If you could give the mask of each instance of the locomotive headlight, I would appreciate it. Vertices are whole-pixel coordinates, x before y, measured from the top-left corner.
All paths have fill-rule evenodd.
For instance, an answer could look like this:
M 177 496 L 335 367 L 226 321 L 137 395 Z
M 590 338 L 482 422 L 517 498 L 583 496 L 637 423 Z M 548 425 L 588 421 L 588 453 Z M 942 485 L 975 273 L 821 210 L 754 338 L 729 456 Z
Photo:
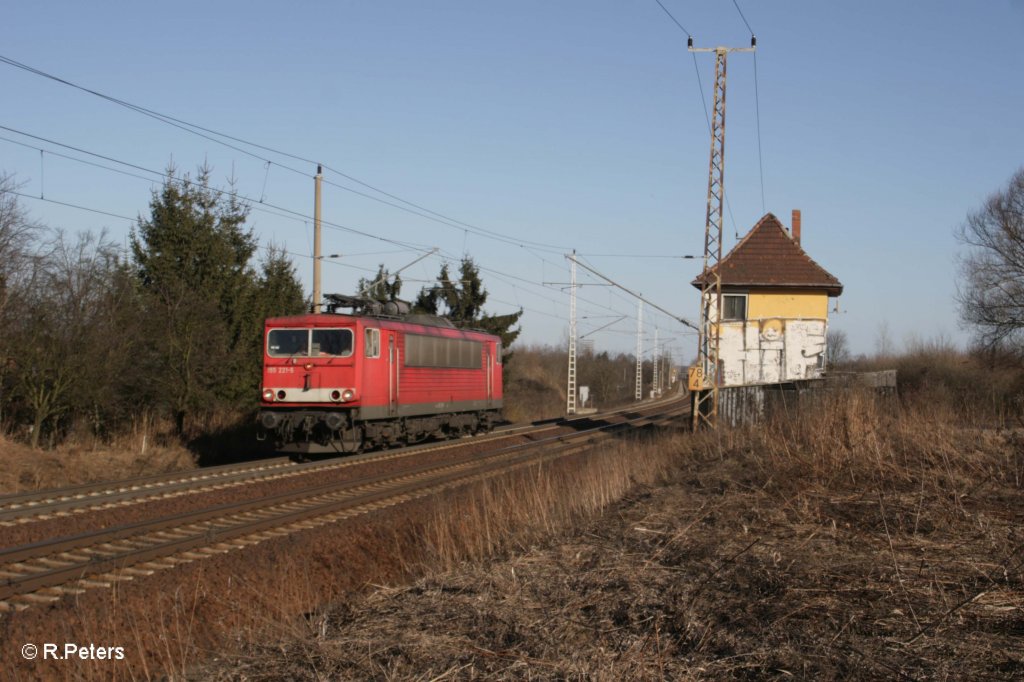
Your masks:
M 277 399 L 280 400 L 284 400 L 286 396 L 286 392 L 283 390 L 278 390 L 276 394 Z
M 355 397 L 355 393 L 353 389 L 345 389 L 341 396 L 343 400 L 347 402 L 353 400 Z
M 266 388 L 262 394 L 263 400 L 268 401 L 268 402 L 273 401 L 274 397 L 274 392 L 271 388 Z
M 336 389 L 331 391 L 330 396 L 330 400 L 337 402 L 341 401 L 342 397 L 342 392 Z

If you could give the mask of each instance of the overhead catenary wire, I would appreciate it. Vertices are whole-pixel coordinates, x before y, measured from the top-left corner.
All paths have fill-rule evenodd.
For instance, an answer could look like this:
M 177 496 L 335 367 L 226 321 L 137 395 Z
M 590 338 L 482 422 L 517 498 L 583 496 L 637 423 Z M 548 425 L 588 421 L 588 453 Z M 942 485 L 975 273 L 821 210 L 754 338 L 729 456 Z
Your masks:
M 114 157 L 98 155 L 112 163 L 130 165 L 154 177 L 149 177 L 96 163 L 50 150 L 50 154 L 76 162 L 125 175 L 154 184 L 158 182 L 172 182 L 182 184 L 197 184 L 193 181 L 166 175 L 158 171 L 120 161 Z M 59 205 L 127 221 L 134 224 L 140 223 L 140 219 L 113 212 L 50 198 L 42 200 L 49 204 Z M 479 264 L 480 269 L 508 282 L 507 280 L 517 281 L 545 290 L 549 290 L 544 284 Z M 518 303 L 512 303 L 492 296 L 488 300 L 556 319 L 562 319 L 562 316 Z M 624 319 L 631 314 L 580 296 L 580 301 L 589 310 L 591 306 L 616 313 L 615 317 Z M 34 139 L 40 139 L 50 144 L 69 147 L 82 154 L 95 155 L 87 150 L 37 136 L 28 135 Z M 253 205 L 252 208 L 280 217 L 307 222 L 300 216 L 281 215 L 267 209 L 265 205 Z M 332 260 L 327 262 L 346 268 L 371 273 L 373 269 Z M 372 252 L 364 255 L 377 255 L 421 250 L 413 247 L 381 252 Z M 556 299 L 534 292 L 525 292 L 559 306 L 563 303 Z M 0 137 L 4 141 L 32 149 L 42 149 L 38 147 L 5 137 Z M 292 256 L 308 259 L 314 258 L 309 254 L 299 253 L 285 249 L 280 250 Z M 39 201 L 41 198 L 15 191 L 16 195 Z M 211 191 L 227 195 L 226 190 L 206 187 Z M 520 287 L 510 284 L 514 291 L 521 291 Z M 253 201 L 247 197 L 235 195 L 247 201 Z M 14 129 L 6 128 L 18 134 L 24 134 Z M 453 256 L 449 256 L 444 259 L 458 260 Z M 599 330 L 593 330 L 587 334 L 594 333 Z M 270 248 L 261 245 L 261 249 Z
M 737 0 L 732 0 L 735 7 L 745 25 L 753 36 L 754 32 L 750 25 L 739 6 Z
M 64 201 L 56 200 L 51 198 L 47 199 L 17 191 L 9 191 L 13 195 L 25 198 L 57 205 L 124 220 L 137 225 L 140 219 L 113 212 Z M 555 319 L 563 319 L 561 316 L 527 306 L 518 305 L 489 296 L 489 300 L 514 307 L 518 307 L 533 313 L 551 317 Z M 335 265 L 373 274 L 375 270 L 331 259 L 324 259 Z M 265 250 L 275 248 L 291 256 L 309 259 L 313 259 L 312 255 L 295 252 L 277 247 L 259 245 L 259 248 Z M 525 283 L 537 284 L 528 280 L 503 273 L 507 277 L 519 279 Z M 362 255 L 378 255 L 382 253 L 396 253 L 396 251 L 371 253 Z M 66 158 L 74 160 L 74 156 Z M 555 299 L 548 299 L 556 303 Z M 409 250 L 402 250 L 401 253 Z
M 25 132 L 6 126 L 0 125 L 0 129 L 5 130 L 63 148 L 162 177 L 167 181 L 185 184 L 199 184 L 185 178 L 177 178 L 172 175 L 151 169 L 145 167 L 54 140 Z M 357 228 L 330 221 L 323 220 L 322 224 L 327 227 L 402 247 L 423 251 L 428 250 L 430 246 L 418 245 L 385 237 Z M 300 220 L 313 220 L 312 216 L 288 208 L 265 202 L 261 203 L 251 197 L 233 192 L 212 187 L 206 187 L 211 191 L 220 195 L 230 195 L 247 202 L 255 208 L 259 206 L 266 206 L 290 215 Z M 154 183 L 154 179 L 145 178 Z
M 757 54 L 755 51 L 754 58 L 755 105 L 756 122 L 758 145 L 758 154 L 761 192 L 762 212 L 766 212 L 765 186 L 761 128 L 759 98 L 758 73 L 758 67 Z
M 592 267 L 584 263 L 575 257 L 570 257 L 580 265 L 592 273 L 614 285 L 637 299 L 646 303 L 659 310 L 670 317 L 674 320 L 694 329 L 698 329 L 695 325 L 684 318 L 678 316 L 650 301 L 646 299 L 640 294 L 629 289 L 619 284 L 602 274 Z
M 182 120 L 85 87 L 0 55 L 0 61 L 7 64 L 101 98 L 117 105 L 259 160 L 265 164 L 263 185 L 257 198 L 206 186 L 209 190 L 221 194 L 232 194 L 248 204 L 249 208 L 278 217 L 308 223 L 310 217 L 304 213 L 266 202 L 267 183 L 272 164 L 309 178 L 308 173 L 280 162 L 227 143 L 217 137 L 305 163 L 315 163 L 312 159 L 247 140 Z M 334 182 L 326 181 L 329 185 L 408 212 L 423 218 L 432 219 L 424 213 L 437 217 L 436 222 L 480 236 L 518 246 L 544 263 L 556 265 L 536 251 L 559 252 L 565 250 L 563 246 L 510 238 L 478 226 L 458 220 L 387 192 L 325 164 L 327 170 L 350 181 L 423 212 L 419 213 Z M 39 147 L 41 158 L 47 153 L 102 169 L 134 177 L 152 184 L 168 182 L 199 185 L 200 183 L 118 159 L 10 128 L 0 126 L 6 130 L 115 164 L 127 168 L 131 168 L 153 176 L 147 177 Z M 405 251 L 424 251 L 426 246 L 390 239 L 342 224 L 324 221 L 326 227 L 393 244 Z M 48 200 L 48 203 L 59 204 L 137 223 L 139 219 L 58 200 Z M 531 286 L 545 289 L 542 284 L 524 279 Z M 587 303 L 609 310 L 615 309 L 592 301 Z M 309 258 L 313 256 L 285 251 L 298 257 Z M 346 267 L 355 267 L 348 264 L 338 263 Z M 511 285 L 516 292 L 518 287 Z
M 112 103 L 251 157 L 265 164 L 275 163 L 279 167 L 307 178 L 311 174 L 280 162 L 274 162 L 261 155 L 223 141 L 217 137 L 313 165 L 318 163 L 305 157 L 251 141 L 162 113 L 92 89 L 5 56 L 0 55 L 0 62 L 92 95 Z M 325 164 L 320 164 L 327 170 L 389 198 L 414 208 L 409 208 L 325 179 L 326 184 L 429 220 L 461 230 L 468 230 L 479 236 L 518 246 L 529 245 L 556 253 L 561 253 L 566 250 L 566 246 L 507 237 L 495 231 L 457 220 L 385 191 Z
M 19 197 L 75 209 L 91 213 L 125 220 L 138 225 L 142 220 L 110 211 L 68 202 L 33 195 L 13 190 L 7 190 L 3 192 Z M 272 244 L 267 245 L 256 245 L 258 249 L 266 251 L 275 250 L 296 257 L 312 259 L 313 255 L 294 252 Z M 328 262 L 342 267 L 369 272 L 375 272 L 371 269 L 327 258 L 323 258 Z
M 696 259 L 700 256 L 690 255 L 675 255 L 653 254 L 629 254 L 607 253 L 580 253 L 576 255 L 583 257 L 599 257 L 620 258 L 643 259 Z
M 13 190 L 8 190 L 10 194 L 28 199 L 66 207 L 91 213 L 124 220 L 134 224 L 140 223 L 141 219 L 105 210 L 74 203 L 36 196 Z M 563 316 L 518 303 L 514 303 L 489 295 L 488 300 L 554 319 L 563 320 Z M 274 250 L 295 257 L 307 259 L 313 259 L 312 255 L 291 251 L 272 244 L 268 245 L 257 245 L 258 249 L 268 252 Z M 615 322 L 585 333 L 587 336 L 602 331 L 612 333 L 616 330 L 605 328 L 629 318 L 629 313 L 620 313 L 611 308 L 605 308 L 617 313 Z M 324 259 L 329 263 L 346 268 L 368 273 L 375 273 L 374 269 L 355 265 L 331 259 Z M 537 285 L 537 283 L 521 278 L 515 278 L 530 284 Z M 378 255 L 382 253 L 396 253 L 392 252 L 379 252 L 360 255 Z
M 766 212 L 765 188 L 760 115 L 759 96 L 758 72 L 757 51 L 753 53 L 754 64 L 754 80 L 756 127 L 757 134 L 759 170 L 761 195 L 762 213 Z M 733 0 L 733 4 L 744 24 L 750 33 L 753 41 L 755 33 L 738 4 L 738 0 Z
M 702 110 L 705 116 L 706 123 L 709 134 L 713 134 L 711 120 L 698 64 L 696 60 L 696 54 L 691 52 L 701 99 Z M 654 0 L 669 17 L 691 40 L 693 37 L 661 2 L 660 0 Z M 726 206 L 730 221 L 737 239 L 739 238 L 738 230 L 729 198 L 726 194 L 724 197 Z M 763 194 L 763 178 L 762 180 L 762 196 Z M 756 68 L 756 53 L 755 55 L 755 70 Z M 763 195 L 762 197 L 762 203 L 764 206 Z

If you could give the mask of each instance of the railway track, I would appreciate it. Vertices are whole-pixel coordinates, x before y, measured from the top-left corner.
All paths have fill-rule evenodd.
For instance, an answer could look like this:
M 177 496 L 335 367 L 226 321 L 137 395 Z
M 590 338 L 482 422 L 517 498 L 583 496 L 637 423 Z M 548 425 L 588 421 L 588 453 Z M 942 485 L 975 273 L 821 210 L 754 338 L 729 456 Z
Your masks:
M 601 416 L 602 420 L 572 433 L 552 435 L 525 443 L 498 445 L 484 454 L 474 451 L 457 452 L 443 461 L 424 464 L 407 455 L 402 468 L 390 472 L 357 476 L 342 482 L 323 483 L 312 476 L 307 486 L 260 498 L 212 506 L 171 516 L 121 525 L 0 550 L 0 612 L 19 610 L 122 581 L 148 576 L 178 565 L 237 550 L 278 537 L 324 525 L 430 495 L 505 472 L 586 449 L 620 430 L 673 421 L 689 411 L 685 401 L 665 401 L 635 409 Z M 251 467 L 229 475 L 253 475 Z
M 108 509 L 173 497 L 217 490 L 263 481 L 269 481 L 410 456 L 427 451 L 461 446 L 470 440 L 426 444 L 387 451 L 314 462 L 297 463 L 287 457 L 180 472 L 90 484 L 73 487 L 0 496 L 0 527 L 18 525 L 101 509 Z M 525 432 L 534 433 L 553 428 L 554 424 L 534 427 L 515 427 L 477 438 L 474 442 L 505 438 Z
M 426 452 L 455 448 L 525 435 L 529 436 L 587 419 L 580 417 L 572 420 L 554 420 L 533 425 L 505 427 L 487 435 L 456 441 L 437 442 L 321 461 L 298 463 L 286 457 L 133 478 L 16 494 L 0 495 L 0 527 L 19 525 L 105 509 L 109 509 L 204 492 L 209 492 L 260 482 L 326 472 L 417 455 Z M 607 412 L 601 416 L 612 416 L 628 412 L 631 407 Z

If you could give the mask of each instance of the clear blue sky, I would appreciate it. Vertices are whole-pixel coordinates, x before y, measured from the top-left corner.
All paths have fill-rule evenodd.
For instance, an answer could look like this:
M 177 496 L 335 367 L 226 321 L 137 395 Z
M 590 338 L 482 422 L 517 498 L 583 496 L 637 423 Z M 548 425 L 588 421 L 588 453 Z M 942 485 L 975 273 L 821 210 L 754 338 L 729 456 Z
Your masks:
M 422 218 L 329 185 L 324 192 L 324 219 L 398 242 L 439 248 L 449 260 L 468 252 L 483 268 L 492 313 L 524 306 L 523 341 L 559 344 L 567 337 L 568 296 L 557 283 L 569 279 L 563 252 L 575 247 L 600 271 L 681 316 L 697 318 L 697 293 L 689 285 L 699 263 L 655 256 L 699 254 L 702 247 L 709 135 L 693 58 L 686 50 L 686 37 L 653 0 L 392 2 L 14 3 L 0 26 L 1 55 L 134 104 L 324 164 L 445 216 L 543 248 L 508 244 Z M 872 352 L 883 324 L 897 345 L 910 336 L 968 338 L 956 323 L 956 227 L 1024 163 L 1024 2 L 751 2 L 739 4 L 758 38 L 756 91 L 753 56 L 739 53 L 729 59 L 726 167 L 728 249 L 768 210 L 788 224 L 792 208 L 803 209 L 804 248 L 847 287 L 831 325 L 848 333 L 855 352 Z M 220 185 L 233 171 L 241 194 L 311 216 L 314 166 L 247 147 L 272 165 L 55 82 L 0 63 L 1 125 L 158 171 L 172 161 L 186 171 L 208 160 Z M 17 175 L 26 193 L 131 217 L 146 213 L 153 183 L 56 157 L 0 140 L 0 170 Z M 348 293 L 381 262 L 395 271 L 420 254 L 389 243 L 328 227 L 323 251 L 344 256 L 324 266 L 324 290 Z M 746 45 L 750 35 L 731 0 L 663 2 L 701 46 Z M 592 336 L 598 349 L 633 350 L 636 304 L 626 295 L 595 286 L 582 289 L 580 334 L 624 315 L 628 318 Z M 263 243 L 277 242 L 292 252 L 305 282 L 310 282 L 311 224 L 254 209 L 251 223 Z M 25 198 L 35 218 L 70 231 L 105 229 L 123 244 L 131 222 Z M 696 340 L 665 315 L 645 312 L 646 334 L 673 338 L 677 355 L 692 358 Z M 433 256 L 406 271 L 408 298 L 437 273 L 441 260 Z M 706 98 L 711 97 L 712 56 L 696 59 Z M 2 130 L 3 137 L 82 158 L 78 153 Z M 759 105 L 764 202 L 759 164 L 756 110 Z M 372 193 L 343 177 L 327 172 L 327 180 Z

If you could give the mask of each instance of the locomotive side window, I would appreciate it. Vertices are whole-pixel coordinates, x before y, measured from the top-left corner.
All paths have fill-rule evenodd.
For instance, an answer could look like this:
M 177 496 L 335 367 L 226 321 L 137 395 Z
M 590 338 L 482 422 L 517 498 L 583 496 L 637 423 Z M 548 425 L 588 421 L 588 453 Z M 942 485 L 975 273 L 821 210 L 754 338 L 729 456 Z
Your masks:
M 495 363 L 501 366 L 502 362 L 502 346 L 500 341 L 495 343 Z
M 273 357 L 308 356 L 309 329 L 274 329 L 269 332 L 268 339 L 268 354 Z
M 267 352 L 272 357 L 282 357 L 351 356 L 353 347 L 353 332 L 349 329 L 273 329 L 268 333 Z
M 365 331 L 364 352 L 364 356 L 368 358 L 378 358 L 380 355 L 380 329 L 367 328 Z
M 447 368 L 480 369 L 482 361 L 482 346 L 480 342 L 463 339 L 454 339 L 413 334 L 406 334 L 405 366 Z

